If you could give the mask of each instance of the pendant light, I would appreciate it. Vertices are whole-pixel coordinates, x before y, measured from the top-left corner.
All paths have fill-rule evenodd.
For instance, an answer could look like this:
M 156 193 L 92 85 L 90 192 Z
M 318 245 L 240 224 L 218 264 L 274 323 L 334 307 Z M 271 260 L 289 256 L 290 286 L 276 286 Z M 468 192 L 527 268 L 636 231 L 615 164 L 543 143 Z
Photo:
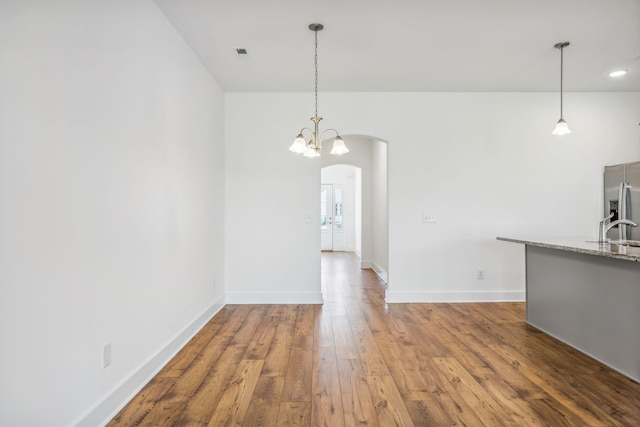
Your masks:
M 344 154 L 349 152 L 343 140 L 335 129 L 328 129 L 320 134 L 319 129 L 319 123 L 322 119 L 318 114 L 318 32 L 324 28 L 322 24 L 314 23 L 307 27 L 315 33 L 315 116 L 310 119 L 314 124 L 313 130 L 305 127 L 301 130 L 291 146 L 289 150 L 295 153 L 303 154 L 303 156 L 310 158 L 319 157 L 322 147 L 322 138 L 326 132 L 334 132 L 336 135 L 334 139 L 331 154 Z M 304 135 L 305 130 L 310 133 L 310 140 L 306 142 Z
M 554 45 L 555 48 L 560 49 L 561 54 L 560 73 L 560 117 L 552 134 L 557 135 L 564 135 L 572 133 L 569 129 L 567 124 L 563 118 L 563 49 L 571 44 L 568 42 L 561 42 Z

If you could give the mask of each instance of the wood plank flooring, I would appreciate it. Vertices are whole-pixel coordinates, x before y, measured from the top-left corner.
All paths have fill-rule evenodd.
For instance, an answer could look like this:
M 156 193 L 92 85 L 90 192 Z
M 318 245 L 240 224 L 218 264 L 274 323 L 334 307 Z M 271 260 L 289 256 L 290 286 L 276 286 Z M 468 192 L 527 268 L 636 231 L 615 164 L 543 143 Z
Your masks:
M 324 305 L 227 305 L 188 344 L 108 425 L 112 426 L 448 426 L 640 426 L 640 385 L 524 323 L 524 303 L 385 304 L 382 283 L 372 271 L 359 269 L 357 257 L 349 253 L 323 253 L 323 275 Z

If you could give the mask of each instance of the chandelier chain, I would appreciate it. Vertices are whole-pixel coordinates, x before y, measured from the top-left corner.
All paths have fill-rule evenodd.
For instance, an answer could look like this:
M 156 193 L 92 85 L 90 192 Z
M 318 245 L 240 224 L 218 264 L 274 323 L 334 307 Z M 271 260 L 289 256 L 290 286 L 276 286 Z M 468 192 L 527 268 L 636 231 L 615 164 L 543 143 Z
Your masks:
M 314 60 L 315 64 L 315 117 L 318 117 L 318 31 L 316 31 L 318 30 L 314 31 L 315 35 L 315 56 Z
M 309 30 L 314 31 L 314 40 L 315 46 L 314 55 L 315 79 L 314 83 L 315 97 L 315 116 L 310 119 L 314 123 L 312 128 L 307 127 L 302 128 L 289 150 L 295 153 L 303 154 L 303 156 L 310 158 L 319 157 L 322 146 L 321 138 L 329 131 L 336 133 L 333 142 L 333 146 L 330 153 L 338 155 L 350 152 L 336 129 L 327 129 L 321 134 L 318 126 L 322 118 L 318 116 L 318 83 L 319 79 L 318 60 L 318 32 L 325 27 L 319 23 L 313 23 L 308 26 Z M 311 139 L 307 141 L 303 132 L 309 132 Z

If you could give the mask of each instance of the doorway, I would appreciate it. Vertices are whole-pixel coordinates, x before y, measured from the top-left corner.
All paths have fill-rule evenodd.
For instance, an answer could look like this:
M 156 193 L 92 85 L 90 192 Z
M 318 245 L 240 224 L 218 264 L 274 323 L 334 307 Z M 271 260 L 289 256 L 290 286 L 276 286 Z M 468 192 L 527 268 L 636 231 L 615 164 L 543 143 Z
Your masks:
M 360 260 L 360 268 L 374 270 L 383 281 L 388 282 L 389 261 L 388 246 L 388 214 L 387 143 L 379 139 L 362 135 L 342 135 L 350 151 L 340 156 L 321 156 L 321 177 L 320 184 L 343 184 L 342 201 L 342 230 L 343 246 L 337 246 L 335 239 L 331 243 L 333 251 L 352 251 Z M 350 179 L 338 176 L 341 169 L 346 172 Z M 335 225 L 335 215 L 332 215 L 332 225 Z M 329 236 L 325 236 L 325 244 L 329 245 L 327 241 Z M 327 227 L 329 221 L 327 207 Z
M 349 165 L 334 165 L 322 169 L 321 176 L 320 203 L 320 223 L 321 251 L 347 251 L 359 253 L 358 238 L 361 226 L 359 194 L 361 194 L 360 185 L 360 178 L 361 174 L 359 168 Z

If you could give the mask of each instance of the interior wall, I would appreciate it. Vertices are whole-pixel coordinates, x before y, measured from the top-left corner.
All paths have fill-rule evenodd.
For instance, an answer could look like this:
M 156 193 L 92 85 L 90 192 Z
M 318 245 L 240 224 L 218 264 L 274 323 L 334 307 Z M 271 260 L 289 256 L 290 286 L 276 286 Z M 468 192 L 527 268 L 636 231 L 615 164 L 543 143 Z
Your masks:
M 225 160 L 226 170 L 226 233 L 225 244 L 226 302 L 231 303 L 322 303 L 320 284 L 320 248 L 319 215 L 320 159 L 307 159 L 288 151 L 289 147 L 302 127 L 312 125 L 304 109 L 299 108 L 302 102 L 297 102 L 298 110 L 282 103 L 281 95 L 265 93 L 260 94 L 226 93 L 225 98 L 225 118 L 226 140 Z M 292 94 L 292 98 L 302 100 L 303 96 Z
M 389 287 L 387 297 L 389 302 L 414 301 L 505 300 L 524 298 L 524 256 L 522 248 L 495 240 L 496 236 L 596 236 L 601 209 L 603 165 L 640 159 L 640 131 L 637 114 L 640 109 L 639 93 L 567 93 L 565 97 L 565 118 L 574 134 L 562 138 L 551 135 L 558 113 L 558 93 L 321 93 L 323 125 L 347 134 L 375 135 L 388 142 Z M 318 187 L 320 161 L 300 157 L 286 150 L 301 127 L 309 125 L 313 94 L 288 93 L 227 93 L 226 123 L 229 137 L 230 203 L 229 207 L 243 218 L 262 206 L 258 202 L 269 188 L 269 202 L 283 207 L 284 215 L 256 234 L 239 226 L 230 227 L 228 241 L 239 250 L 228 251 L 228 281 L 239 289 L 254 290 L 258 284 L 277 292 L 295 289 L 296 285 L 319 289 L 317 224 L 305 229 L 304 211 L 316 212 L 319 201 L 311 189 Z M 251 254 L 279 252 L 277 260 L 272 256 L 252 258 L 239 249 L 250 247 Z M 254 277 L 242 266 L 247 258 L 261 275 Z M 437 217 L 435 223 L 422 222 L 425 214 Z M 485 280 L 477 280 L 477 269 L 485 270 Z M 294 273 L 287 277 L 279 272 L 292 267 Z
M 0 1 L 0 426 L 69 425 L 101 425 L 224 303 L 223 297 L 224 183 L 224 102 L 222 90 L 152 1 L 28 1 Z M 112 365 L 102 369 L 102 350 L 105 343 L 111 343 Z
M 388 204 L 387 163 L 387 143 L 376 140 L 372 140 L 372 190 L 373 234 L 372 238 L 373 254 L 373 263 L 372 267 L 381 278 L 386 282 L 388 281 Z
M 390 270 L 391 276 L 387 301 L 413 301 L 524 300 L 524 248 L 495 241 L 496 235 L 577 236 L 596 237 L 602 202 L 602 166 L 618 159 L 640 159 L 640 128 L 637 123 L 640 100 L 639 93 L 570 93 L 565 96 L 565 117 L 574 134 L 563 137 L 551 135 L 557 116 L 558 99 L 556 93 L 495 93 L 491 94 L 432 94 L 422 99 L 423 105 L 414 104 L 418 97 L 409 96 L 406 103 L 414 108 L 401 110 L 403 123 L 421 123 L 422 131 L 412 124 L 400 138 L 403 143 L 390 144 L 389 163 Z M 423 223 L 423 214 L 436 216 L 437 223 Z M 479 268 L 485 271 L 485 280 L 476 279 Z
M 355 251 L 357 255 L 361 258 L 362 250 L 362 171 L 360 168 L 356 168 L 355 175 L 355 215 L 356 219 L 355 238 Z

